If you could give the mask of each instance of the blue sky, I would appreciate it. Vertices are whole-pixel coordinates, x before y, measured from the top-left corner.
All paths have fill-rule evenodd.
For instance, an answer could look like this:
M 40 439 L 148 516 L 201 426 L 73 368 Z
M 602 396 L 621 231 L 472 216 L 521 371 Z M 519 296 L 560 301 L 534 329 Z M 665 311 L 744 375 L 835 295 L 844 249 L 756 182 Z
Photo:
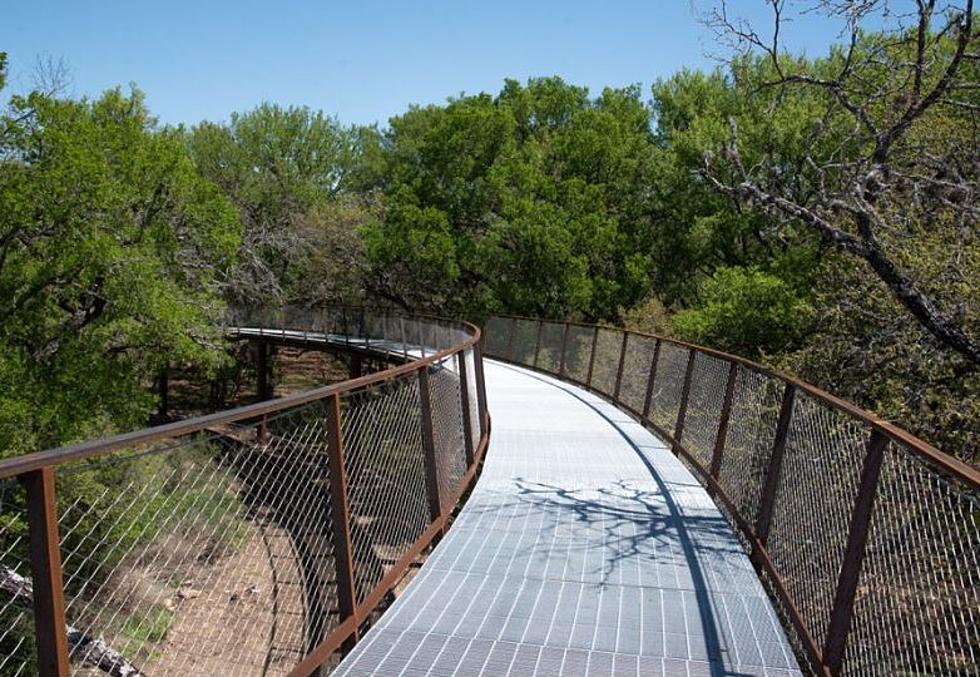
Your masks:
M 6 92 L 29 89 L 38 58 L 64 59 L 72 77 L 71 94 L 94 95 L 109 87 L 134 82 L 146 92 L 151 111 L 166 123 L 194 123 L 203 119 L 224 120 L 231 111 L 250 109 L 262 101 L 304 105 L 334 114 L 347 123 L 385 122 L 412 104 L 436 103 L 463 92 L 498 91 L 504 79 L 557 74 L 598 94 L 602 87 L 641 83 L 647 93 L 652 82 L 683 67 L 711 67 L 718 48 L 710 31 L 699 23 L 696 13 L 711 4 L 706 0 L 648 0 L 644 2 L 496 0 L 469 2 L 280 1 L 212 0 L 156 2 L 50 1 L 8 3 L 1 14 L 0 51 L 9 52 L 11 81 Z M 837 26 L 809 18 L 795 23 L 789 35 L 793 48 L 821 55 L 836 35 Z M 744 15 L 761 21 L 767 16 L 761 0 L 729 0 Z

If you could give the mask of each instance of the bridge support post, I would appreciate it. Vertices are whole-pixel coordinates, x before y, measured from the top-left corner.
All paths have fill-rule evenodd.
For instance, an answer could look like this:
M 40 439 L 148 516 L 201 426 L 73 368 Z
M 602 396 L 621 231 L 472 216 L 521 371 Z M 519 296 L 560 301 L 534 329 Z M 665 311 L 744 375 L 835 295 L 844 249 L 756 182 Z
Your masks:
M 350 357 L 349 375 L 351 379 L 358 378 L 363 375 L 363 365 L 361 356 L 355 354 Z
M 273 394 L 271 374 L 271 366 L 269 357 L 269 347 L 267 343 L 263 341 L 255 341 L 253 344 L 255 349 L 257 378 L 257 395 L 259 401 L 264 401 L 272 398 Z
M 335 394 L 328 399 L 326 412 L 328 443 L 328 462 L 330 473 L 330 489 L 333 541 L 336 563 L 339 621 L 343 622 L 349 618 L 354 618 L 354 628 L 352 633 L 342 646 L 344 653 L 348 652 L 359 639 L 359 624 L 356 617 L 357 598 L 350 525 L 347 482 L 341 424 L 340 396 Z M 318 638 L 313 645 L 320 643 Z
M 846 642 L 852 624 L 855 597 L 865 554 L 872 513 L 885 450 L 888 444 L 888 437 L 875 429 L 869 438 L 855 505 L 853 510 L 842 568 L 840 572 L 823 652 L 824 663 L 832 675 L 840 675 Z
M 26 489 L 33 595 L 38 674 L 42 677 L 66 677 L 71 674 L 67 642 L 65 609 L 56 500 L 54 468 L 45 467 L 24 475 L 24 483 Z

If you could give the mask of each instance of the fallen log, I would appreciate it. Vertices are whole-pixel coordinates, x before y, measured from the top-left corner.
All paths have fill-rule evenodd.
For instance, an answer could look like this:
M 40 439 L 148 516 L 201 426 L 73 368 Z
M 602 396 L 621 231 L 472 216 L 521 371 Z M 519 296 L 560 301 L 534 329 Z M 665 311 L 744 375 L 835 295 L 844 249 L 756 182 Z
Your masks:
M 146 677 L 143 672 L 125 657 L 100 638 L 94 638 L 68 624 L 66 628 L 70 658 L 99 669 L 112 677 Z M 31 579 L 21 575 L 3 565 L 0 569 L 0 590 L 9 595 L 14 605 L 22 608 L 33 609 L 33 585 Z

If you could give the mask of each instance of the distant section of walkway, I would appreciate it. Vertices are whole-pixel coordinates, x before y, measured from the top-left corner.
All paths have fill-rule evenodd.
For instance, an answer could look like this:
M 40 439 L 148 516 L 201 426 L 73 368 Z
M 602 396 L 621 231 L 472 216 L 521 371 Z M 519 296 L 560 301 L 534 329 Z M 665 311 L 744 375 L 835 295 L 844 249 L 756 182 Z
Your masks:
M 459 517 L 407 589 L 341 665 L 335 674 L 396 676 L 501 675 L 686 675 L 764 675 L 783 677 L 801 674 L 780 624 L 747 557 L 725 519 L 695 479 L 658 439 L 617 408 L 582 390 L 524 370 L 488 361 L 485 371 L 492 426 L 491 442 L 482 476 Z

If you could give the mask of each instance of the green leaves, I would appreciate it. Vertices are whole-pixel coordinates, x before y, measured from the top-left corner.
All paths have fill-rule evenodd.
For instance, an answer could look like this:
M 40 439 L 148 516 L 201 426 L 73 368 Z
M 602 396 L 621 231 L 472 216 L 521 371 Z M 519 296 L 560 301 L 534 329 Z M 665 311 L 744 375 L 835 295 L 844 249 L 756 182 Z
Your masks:
M 707 344 L 734 353 L 751 357 L 785 352 L 797 346 L 808 328 L 813 313 L 808 304 L 781 278 L 755 268 L 720 268 L 700 285 L 701 301 L 698 307 L 679 312 L 674 319 L 675 328 L 681 337 L 692 342 Z
M 197 173 L 177 132 L 157 129 L 138 91 L 125 94 L 116 88 L 94 101 L 58 99 L 35 93 L 14 100 L 2 123 L 7 132 L 0 140 L 0 360 L 0 391 L 10 394 L 0 402 L 0 448 L 7 455 L 143 423 L 153 402 L 144 386 L 160 366 L 172 362 L 211 367 L 222 359 L 217 325 L 222 309 L 220 288 L 238 244 L 238 219 L 226 198 Z
M 391 121 L 391 128 L 380 144 L 381 170 L 375 186 L 384 192 L 385 214 L 363 230 L 377 292 L 407 304 L 478 315 L 494 309 L 549 315 L 583 314 L 591 317 L 614 318 L 619 306 L 633 303 L 644 295 L 648 258 L 635 250 L 646 240 L 643 221 L 647 197 L 642 180 L 652 150 L 647 111 L 636 88 L 607 91 L 592 101 L 584 88 L 574 87 L 556 78 L 531 79 L 526 86 L 508 80 L 499 96 L 464 96 L 441 107 L 416 108 Z

